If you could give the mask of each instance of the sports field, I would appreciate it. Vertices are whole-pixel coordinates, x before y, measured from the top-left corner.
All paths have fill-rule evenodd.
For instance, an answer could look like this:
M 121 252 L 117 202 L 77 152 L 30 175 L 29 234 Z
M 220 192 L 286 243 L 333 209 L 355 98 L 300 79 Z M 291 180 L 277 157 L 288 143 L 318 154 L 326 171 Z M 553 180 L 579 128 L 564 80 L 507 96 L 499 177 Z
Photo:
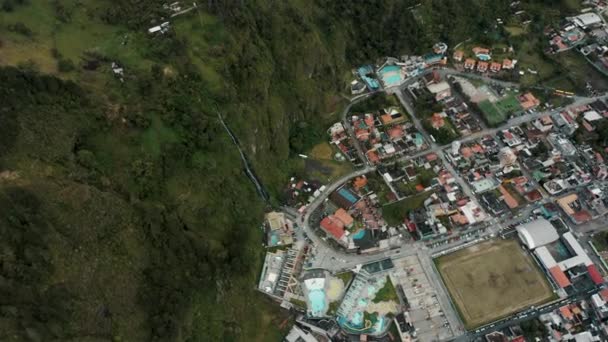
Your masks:
M 526 254 L 515 240 L 505 240 L 497 239 L 481 243 L 438 258 L 434 260 L 453 301 L 457 308 L 466 328 L 470 330 L 507 316 L 527 307 L 547 302 L 555 296 L 547 280 L 530 256 Z
M 522 108 L 519 102 L 515 96 L 513 95 L 507 95 L 507 96 L 500 100 L 495 103 L 496 107 L 506 116 L 510 115 L 511 114 L 522 110 Z
M 505 121 L 507 117 L 501 113 L 495 105 L 488 100 L 484 100 L 478 104 L 479 108 L 486 119 L 487 123 L 491 126 L 496 126 L 501 123 Z
M 511 115 L 522 110 L 518 100 L 514 95 L 507 95 L 507 96 L 493 103 L 488 100 L 484 100 L 478 104 L 479 107 L 485 117 L 488 124 L 492 126 L 496 126 L 501 123 L 505 122 L 508 118 Z

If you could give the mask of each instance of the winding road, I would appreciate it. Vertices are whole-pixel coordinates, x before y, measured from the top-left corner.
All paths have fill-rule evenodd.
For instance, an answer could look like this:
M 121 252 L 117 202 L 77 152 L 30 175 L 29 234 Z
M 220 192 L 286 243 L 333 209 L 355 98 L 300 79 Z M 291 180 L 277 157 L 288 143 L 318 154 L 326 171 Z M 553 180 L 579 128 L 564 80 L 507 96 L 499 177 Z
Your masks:
M 312 227 L 311 216 L 318 215 L 317 211 L 330 194 L 356 177 L 376 171 L 376 167 L 368 163 L 362 148 L 354 137 L 354 133 L 347 116 L 353 105 L 377 93 L 395 94 L 400 102 L 410 115 L 415 125 L 429 144 L 430 149 L 402 157 L 397 160 L 404 162 L 431 153 L 436 153 L 450 173 L 454 176 L 464 193 L 472 200 L 477 199 L 468 184 L 462 179 L 446 158 L 444 152 L 452 144 L 437 145 L 423 128 L 411 104 L 403 93 L 403 89 L 420 79 L 421 76 L 406 80 L 402 85 L 353 97 L 342 113 L 342 121 L 355 146 L 358 156 L 363 162 L 362 168 L 340 178 L 327 185 L 325 190 L 309 204 L 303 214 L 288 206 L 281 209 L 298 224 L 299 239 L 303 239 L 305 234 L 314 245 L 310 268 L 322 268 L 334 272 L 353 269 L 360 265 L 380 260 L 388 257 L 395 258 L 417 255 L 421 261 L 428 264 L 434 255 L 447 252 L 452 249 L 476 239 L 482 239 L 495 236 L 508 226 L 517 223 L 522 219 L 529 216 L 536 206 L 530 204 L 520 212 L 524 216 L 493 218 L 482 224 L 463 230 L 452 236 L 462 236 L 459 241 L 442 244 L 429 249 L 424 243 L 416 242 L 403 243 L 399 248 L 370 254 L 347 253 L 344 249 L 336 249 L 316 234 L 317 227 Z M 459 139 L 461 143 L 473 141 L 488 135 L 493 136 L 504 129 L 532 121 L 544 116 L 570 108 L 585 105 L 600 99 L 606 99 L 608 94 L 595 97 L 573 97 L 574 102 L 567 107 L 541 112 L 528 113 L 511 119 L 499 127 L 493 128 L 482 126 L 483 130 Z M 432 279 L 440 300 L 441 305 L 450 324 L 455 339 L 464 341 L 472 337 L 480 336 L 481 332 L 465 332 L 463 324 L 453 308 L 446 291 L 437 279 Z M 444 69 L 439 72 L 444 76 L 456 75 L 479 78 L 489 82 L 500 83 L 504 86 L 517 86 L 515 84 L 463 73 L 450 69 Z M 511 320 L 500 321 L 500 325 L 507 325 Z M 513 317 L 513 323 L 522 318 Z

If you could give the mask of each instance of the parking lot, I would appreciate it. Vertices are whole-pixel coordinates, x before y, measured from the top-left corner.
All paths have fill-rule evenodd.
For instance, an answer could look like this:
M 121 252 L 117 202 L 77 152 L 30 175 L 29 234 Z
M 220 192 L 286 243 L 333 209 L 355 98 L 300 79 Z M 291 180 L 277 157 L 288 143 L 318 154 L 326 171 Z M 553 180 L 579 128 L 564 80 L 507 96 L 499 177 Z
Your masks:
M 400 296 L 405 295 L 409 306 L 409 313 L 412 324 L 416 329 L 416 333 L 419 341 L 430 341 L 445 340 L 454 336 L 452 330 L 441 305 L 436 291 L 425 273 L 418 256 L 412 255 L 394 261 L 395 267 L 393 274 L 393 279 L 397 286 L 398 292 Z M 402 292 L 398 290 L 400 285 Z

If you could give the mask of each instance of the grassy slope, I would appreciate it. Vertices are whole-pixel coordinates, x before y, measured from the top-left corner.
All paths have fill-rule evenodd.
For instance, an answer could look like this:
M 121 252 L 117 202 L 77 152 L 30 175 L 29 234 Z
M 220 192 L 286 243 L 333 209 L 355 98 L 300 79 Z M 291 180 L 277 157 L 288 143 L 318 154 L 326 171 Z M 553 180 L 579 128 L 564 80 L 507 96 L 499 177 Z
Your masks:
M 66 169 L 50 161 L 31 156 L 55 154 L 63 158 L 67 156 L 72 139 L 62 139 L 79 129 L 76 118 L 62 117 L 50 121 L 41 114 L 37 116 L 22 115 L 22 125 L 30 128 L 21 135 L 14 152 L 2 158 L 2 169 L 15 170 L 21 175 L 14 183 L 26 185 L 38 194 L 47 212 L 58 217 L 58 225 L 67 229 L 66 234 L 56 234 L 49 245 L 56 271 L 48 283 L 67 283 L 76 297 L 82 298 L 75 306 L 72 326 L 84 334 L 93 333 L 131 341 L 148 339 L 147 314 L 138 302 L 140 286 L 144 280 L 141 272 L 147 265 L 148 248 L 138 216 L 130 204 L 110 188 L 115 186 L 131 193 L 133 185 L 128 171 L 131 161 L 142 155 L 158 156 L 161 146 L 174 142 L 179 135 L 159 119 L 158 115 L 152 115 L 150 128 L 142 132 L 129 131 L 119 127 L 90 133 L 86 143 L 94 154 L 105 181 L 112 184 L 103 190 L 68 179 Z M 59 74 L 50 50 L 54 47 L 65 57 L 77 61 L 85 51 L 93 51 L 119 59 L 127 69 L 145 70 L 153 63 L 138 53 L 142 34 L 129 32 L 124 28 L 106 25 L 85 14 L 96 7 L 75 7 L 70 24 L 57 24 L 53 18 L 52 9 L 44 2 L 32 2 L 30 6 L 19 7 L 11 14 L 0 12 L 0 21 L 4 23 L 24 22 L 34 33 L 33 38 L 27 38 L 7 31 L 1 26 L 3 45 L 0 49 L 0 64 L 17 65 L 26 61 L 33 61 L 39 71 L 77 80 L 109 105 L 136 106 L 136 99 L 125 101 L 130 90 L 121 89 L 105 69 L 98 73 L 80 72 Z M 264 297 L 253 290 L 261 260 L 261 251 L 257 247 L 261 237 L 255 228 L 243 245 L 243 254 L 247 255 L 253 266 L 250 272 L 223 287 L 220 293 L 210 287 L 197 294 L 186 320 L 190 322 L 195 340 L 204 340 L 208 336 L 240 336 L 249 341 L 277 340 L 284 331 L 278 326 L 287 316 Z M 184 217 L 194 225 L 201 223 L 191 214 L 205 206 L 214 207 L 219 194 L 210 196 L 206 179 L 185 168 L 176 167 L 166 186 L 171 201 L 175 201 Z M 230 188 L 241 189 L 240 200 L 250 202 L 248 212 L 255 215 L 247 219 L 253 229 L 260 218 L 261 208 L 247 179 L 243 177 L 238 156 L 224 133 L 218 136 L 220 144 L 229 148 L 222 152 L 223 157 L 214 161 L 214 168 L 235 180 Z M 215 68 L 204 67 L 203 56 L 197 56 L 203 76 L 213 86 L 212 90 L 219 91 L 222 80 Z M 222 222 L 220 226 L 230 227 L 232 218 L 227 213 L 216 211 L 212 220 Z M 96 319 L 102 306 L 108 307 L 114 318 L 101 323 Z M 207 230 L 203 232 L 211 242 L 224 239 L 222 230 Z M 98 232 L 104 229 L 112 229 L 112 236 L 102 239 Z M 125 33 L 131 38 L 127 47 L 120 44 Z M 37 137 L 42 139 L 45 144 L 30 144 Z M 85 5 L 98 6 L 98 2 L 86 1 Z M 210 19 L 204 30 L 215 25 Z M 73 231 L 67 227 L 87 227 Z M 42 179 L 54 179 L 46 185 Z M 0 184 L 0 188 L 15 184 Z

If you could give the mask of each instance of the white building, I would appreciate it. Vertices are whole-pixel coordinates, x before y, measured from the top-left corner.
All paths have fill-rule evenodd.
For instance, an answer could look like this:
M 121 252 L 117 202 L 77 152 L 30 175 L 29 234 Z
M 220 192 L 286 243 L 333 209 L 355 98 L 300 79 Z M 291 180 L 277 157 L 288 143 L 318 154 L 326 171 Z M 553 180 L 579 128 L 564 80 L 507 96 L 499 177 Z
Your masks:
M 540 218 L 521 225 L 516 228 L 519 237 L 526 246 L 531 250 L 541 246 L 543 246 L 553 242 L 559 239 L 559 236 L 556 230 L 550 222 L 543 218 Z
M 573 22 L 578 26 L 584 29 L 590 26 L 592 26 L 597 25 L 602 23 L 602 19 L 601 18 L 598 14 L 591 12 L 589 13 L 584 13 L 577 16 L 573 17 Z

